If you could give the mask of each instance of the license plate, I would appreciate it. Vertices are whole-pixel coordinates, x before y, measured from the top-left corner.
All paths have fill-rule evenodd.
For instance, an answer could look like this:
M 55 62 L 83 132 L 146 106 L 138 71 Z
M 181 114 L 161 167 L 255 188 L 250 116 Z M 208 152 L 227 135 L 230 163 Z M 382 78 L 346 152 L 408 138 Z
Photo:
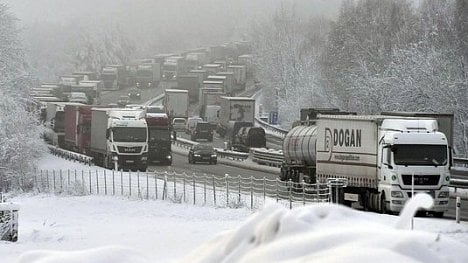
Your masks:
M 210 157 L 203 157 L 203 159 L 210 159 Z
M 126 163 L 134 163 L 134 160 L 126 160 Z

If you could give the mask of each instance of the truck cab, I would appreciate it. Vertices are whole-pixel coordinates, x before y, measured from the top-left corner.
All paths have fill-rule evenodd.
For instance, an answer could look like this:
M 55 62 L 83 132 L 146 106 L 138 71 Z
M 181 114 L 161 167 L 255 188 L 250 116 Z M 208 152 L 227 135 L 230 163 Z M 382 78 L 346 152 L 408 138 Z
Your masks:
M 427 193 L 434 198 L 434 205 L 431 209 L 431 213 L 440 218 L 448 208 L 449 194 L 448 186 L 450 179 L 450 152 L 446 136 L 441 132 L 437 131 L 437 124 L 435 120 L 414 120 L 394 120 L 389 119 L 383 121 L 380 132 L 379 153 L 379 192 L 381 192 L 381 205 L 384 210 L 398 212 L 402 210 L 405 203 L 414 194 L 421 192 Z M 399 127 L 400 131 L 395 131 L 395 127 Z

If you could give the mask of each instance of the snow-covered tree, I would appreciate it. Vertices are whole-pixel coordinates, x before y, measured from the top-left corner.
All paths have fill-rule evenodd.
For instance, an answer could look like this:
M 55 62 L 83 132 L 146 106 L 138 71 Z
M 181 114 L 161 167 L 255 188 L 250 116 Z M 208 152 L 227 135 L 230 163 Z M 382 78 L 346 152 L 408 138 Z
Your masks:
M 42 131 L 39 124 L 38 119 L 37 112 L 31 109 L 31 102 L 28 95 L 29 88 L 34 84 L 33 78 L 27 74 L 27 67 L 17 26 L 17 20 L 8 10 L 4 4 L 0 4 L 0 87 L 0 191 L 4 190 L 11 186 L 16 187 L 27 188 L 31 182 L 29 179 L 36 160 L 44 151 L 44 144 L 40 137 Z
M 323 31 L 326 26 L 323 19 L 317 19 L 313 21 L 299 19 L 292 5 L 284 5 L 270 18 L 257 24 L 253 29 L 252 36 L 253 40 L 257 72 L 257 78 L 263 83 L 265 100 L 269 102 L 264 105 L 266 110 L 278 110 L 280 123 L 284 127 L 289 128 L 292 122 L 299 118 L 300 108 L 311 107 L 324 107 L 331 104 L 319 82 L 320 72 L 318 67 L 320 51 L 322 47 L 324 36 Z M 315 26 L 318 24 L 323 26 Z

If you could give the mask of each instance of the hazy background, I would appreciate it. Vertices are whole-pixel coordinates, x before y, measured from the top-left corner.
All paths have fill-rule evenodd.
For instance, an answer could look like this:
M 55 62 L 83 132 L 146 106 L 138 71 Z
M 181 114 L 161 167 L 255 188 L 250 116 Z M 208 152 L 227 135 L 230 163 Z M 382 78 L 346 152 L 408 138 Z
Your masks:
M 239 0 L 235 1 L 203 0 L 47 0 L 5 0 L 12 13 L 20 19 L 27 51 L 32 66 L 42 81 L 55 81 L 57 75 L 84 68 L 81 60 L 86 59 L 95 61 L 87 61 L 85 67 L 98 67 L 105 62 L 127 62 L 131 59 L 147 57 L 160 53 L 175 52 L 193 48 L 219 44 L 229 41 L 248 39 L 253 25 L 272 15 L 283 5 L 294 7 L 297 16 L 307 20 L 313 16 L 322 16 L 333 17 L 338 13 L 340 0 Z

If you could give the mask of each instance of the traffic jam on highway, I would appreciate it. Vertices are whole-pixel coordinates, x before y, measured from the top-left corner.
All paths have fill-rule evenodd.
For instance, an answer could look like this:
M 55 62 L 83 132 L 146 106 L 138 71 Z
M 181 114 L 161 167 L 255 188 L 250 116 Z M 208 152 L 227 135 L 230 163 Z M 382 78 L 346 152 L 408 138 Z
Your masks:
M 234 42 L 227 44 L 191 50 L 178 54 L 160 54 L 151 58 L 139 59 L 127 65 L 105 65 L 99 74 L 92 72 L 75 72 L 70 75 L 60 76 L 57 83 L 45 83 L 30 91 L 41 111 L 41 120 L 47 129 L 44 137 L 48 143 L 64 149 L 92 157 L 95 164 L 110 169 L 144 171 L 152 164 L 171 165 L 173 161 L 172 142 L 184 133 L 193 143 L 186 160 L 191 164 L 199 163 L 217 164 L 218 157 L 213 142 L 214 136 L 223 140 L 225 149 L 241 152 L 248 152 L 253 148 L 267 148 L 267 134 L 263 127 L 256 125 L 256 98 L 239 95 L 253 79 L 251 47 L 248 42 Z M 449 199 L 450 169 L 452 165 L 453 114 L 434 114 L 399 112 L 384 112 L 380 115 L 371 116 L 331 109 L 301 109 L 300 118 L 284 136 L 280 146 L 284 159 L 281 166 L 279 178 L 284 181 L 333 184 L 342 186 L 340 194 L 334 201 L 384 213 L 398 213 L 403 209 L 405 202 L 418 192 L 430 193 L 436 204 L 426 212 L 441 218 L 448 209 Z M 163 96 L 161 105 L 151 105 L 155 96 L 147 97 L 142 94 L 149 91 L 160 90 Z M 104 103 L 106 95 L 128 90 L 115 101 Z

